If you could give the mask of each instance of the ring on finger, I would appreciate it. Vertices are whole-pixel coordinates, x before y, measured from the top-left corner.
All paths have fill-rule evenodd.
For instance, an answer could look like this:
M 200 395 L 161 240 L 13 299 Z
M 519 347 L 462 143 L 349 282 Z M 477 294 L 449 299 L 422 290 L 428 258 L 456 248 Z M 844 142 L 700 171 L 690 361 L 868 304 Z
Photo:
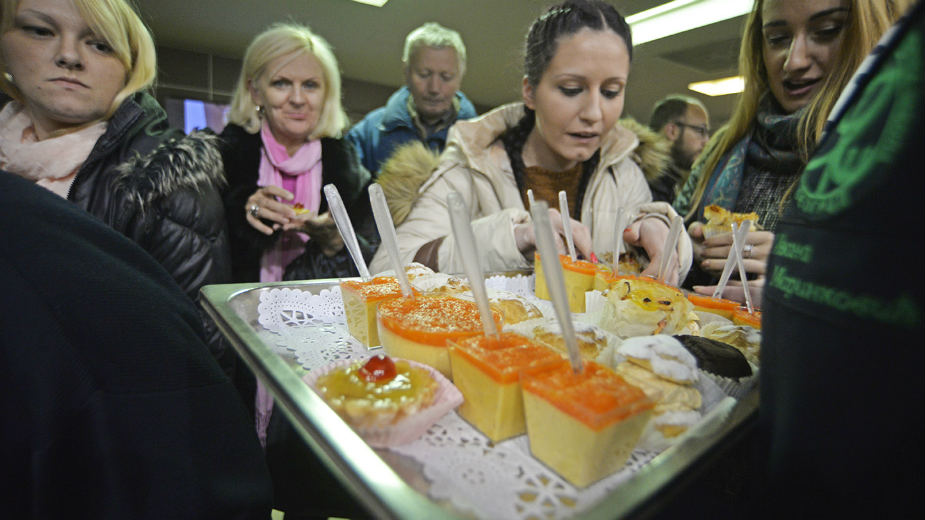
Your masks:
M 750 258 L 751 256 L 754 245 L 752 244 L 745 244 L 742 251 L 743 255 L 743 258 Z
M 252 204 L 249 209 L 249 212 L 251 216 L 256 218 L 259 216 L 260 206 L 256 204 Z

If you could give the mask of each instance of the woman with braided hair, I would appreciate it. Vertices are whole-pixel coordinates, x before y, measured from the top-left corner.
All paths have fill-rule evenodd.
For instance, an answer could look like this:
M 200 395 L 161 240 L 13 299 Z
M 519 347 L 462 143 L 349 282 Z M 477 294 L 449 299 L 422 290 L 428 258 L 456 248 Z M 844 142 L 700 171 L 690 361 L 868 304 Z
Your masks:
M 475 235 L 479 237 L 483 268 L 492 271 L 531 268 L 536 239 L 527 208 L 527 189 L 556 208 L 558 192 L 563 189 L 568 195 L 572 230 L 577 250 L 586 257 L 614 250 L 616 210 L 622 208 L 635 217 L 624 233 L 625 244 L 642 248 L 652 261 L 644 274 L 654 273 L 674 212 L 667 203 L 653 203 L 638 157 L 650 155 L 636 133 L 617 121 L 622 112 L 632 50 L 630 30 L 623 17 L 611 5 L 595 0 L 569 1 L 553 7 L 533 23 L 526 40 L 523 102 L 502 106 L 474 120 L 457 122 L 450 131 L 447 147 L 419 190 L 408 190 L 416 197 L 398 228 L 399 247 L 405 262 L 417 261 L 446 272 L 462 272 L 461 254 L 450 232 L 445 196 L 452 191 L 460 193 L 469 206 Z M 691 263 L 690 241 L 682 235 L 669 279 L 682 280 Z M 371 266 L 373 270 L 388 268 L 384 251 L 378 253 Z M 395 183 L 386 165 L 379 180 L 386 188 Z M 651 169 L 657 176 L 664 166 L 664 160 L 654 160 Z M 551 209 L 552 222 L 563 231 L 557 210 Z M 408 168 L 395 168 L 395 175 L 408 175 Z

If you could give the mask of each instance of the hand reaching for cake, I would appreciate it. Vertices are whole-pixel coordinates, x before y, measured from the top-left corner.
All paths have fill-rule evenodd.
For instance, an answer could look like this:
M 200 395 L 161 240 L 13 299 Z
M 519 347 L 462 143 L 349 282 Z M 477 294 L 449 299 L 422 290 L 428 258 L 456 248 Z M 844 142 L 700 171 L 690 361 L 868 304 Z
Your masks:
M 569 220 L 576 251 L 585 258 L 590 258 L 592 253 L 592 242 L 590 230 L 580 222 L 570 218 Z M 515 224 L 514 229 L 515 242 L 519 251 L 525 255 L 532 253 L 536 248 L 536 238 L 532 222 L 521 224 Z M 564 236 L 564 230 L 561 215 L 557 209 L 549 208 L 549 219 L 553 229 L 557 249 L 560 254 L 568 254 Z
M 634 223 L 624 231 L 623 239 L 627 244 L 642 247 L 650 259 L 650 263 L 641 274 L 655 277 L 661 261 L 662 252 L 669 233 L 669 228 L 662 220 L 654 218 L 644 218 Z M 680 267 L 677 256 L 673 250 L 672 256 L 667 266 L 667 274 L 665 281 L 673 286 L 678 284 Z

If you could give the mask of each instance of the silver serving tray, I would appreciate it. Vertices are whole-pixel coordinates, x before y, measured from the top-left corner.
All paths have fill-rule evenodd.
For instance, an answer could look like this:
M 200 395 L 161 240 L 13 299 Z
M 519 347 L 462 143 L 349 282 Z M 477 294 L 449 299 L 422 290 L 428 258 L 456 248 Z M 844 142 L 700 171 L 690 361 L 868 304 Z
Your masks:
M 292 288 L 318 293 L 339 284 L 339 278 L 298 282 L 258 283 L 213 285 L 202 288 L 202 304 L 243 360 L 270 392 L 309 446 L 375 518 L 465 518 L 467 514 L 453 509 L 450 505 L 433 501 L 426 496 L 429 485 L 415 460 L 390 451 L 371 448 L 314 392 L 299 378 L 304 372 L 290 352 L 262 340 L 256 332 L 263 329 L 257 321 L 257 308 L 261 292 L 274 288 Z M 580 516 L 589 519 L 631 518 L 656 511 L 664 500 L 664 491 L 675 491 L 693 477 L 690 470 L 696 465 L 708 464 L 724 452 L 722 448 L 753 426 L 757 416 L 758 392 L 757 385 L 741 400 L 727 399 L 721 402 L 695 427 L 687 431 L 680 442 L 660 454 L 602 500 Z

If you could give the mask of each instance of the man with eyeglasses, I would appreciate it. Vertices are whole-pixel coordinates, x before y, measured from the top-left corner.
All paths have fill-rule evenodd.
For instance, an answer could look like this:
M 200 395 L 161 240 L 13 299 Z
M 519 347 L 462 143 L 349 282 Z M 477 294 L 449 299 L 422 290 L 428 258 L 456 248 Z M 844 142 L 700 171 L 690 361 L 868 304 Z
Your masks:
M 649 127 L 654 131 L 659 133 L 672 142 L 671 153 L 671 163 L 665 175 L 649 181 L 649 185 L 654 201 L 673 202 L 679 188 L 683 185 L 690 173 L 691 166 L 704 147 L 710 137 L 709 116 L 704 104 L 691 96 L 671 95 L 656 103 L 650 118 Z

